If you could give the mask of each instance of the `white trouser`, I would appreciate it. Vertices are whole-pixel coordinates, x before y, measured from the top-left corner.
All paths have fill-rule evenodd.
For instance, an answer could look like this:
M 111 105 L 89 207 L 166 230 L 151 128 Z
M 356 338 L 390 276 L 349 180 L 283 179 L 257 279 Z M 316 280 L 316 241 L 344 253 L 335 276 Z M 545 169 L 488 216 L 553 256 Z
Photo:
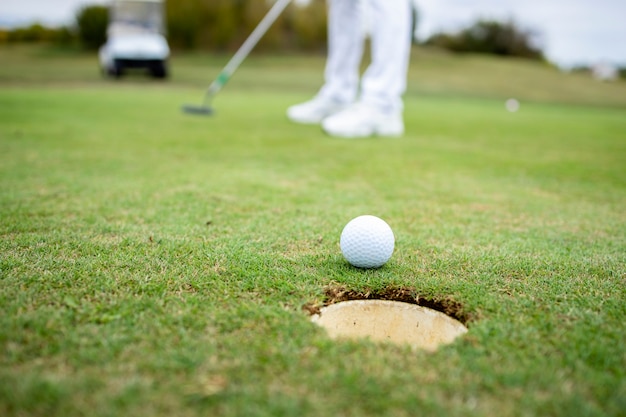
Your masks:
M 362 78 L 359 100 L 367 104 L 373 105 L 385 112 L 401 112 L 403 108 L 402 96 L 405 90 L 411 44 L 412 8 L 411 0 L 329 0 L 328 27 L 328 54 L 325 72 L 325 83 L 320 92 L 321 96 L 348 103 L 356 100 L 359 92 L 359 69 L 363 53 L 365 33 L 364 28 L 364 7 L 370 14 L 368 21 L 370 31 L 372 60 Z

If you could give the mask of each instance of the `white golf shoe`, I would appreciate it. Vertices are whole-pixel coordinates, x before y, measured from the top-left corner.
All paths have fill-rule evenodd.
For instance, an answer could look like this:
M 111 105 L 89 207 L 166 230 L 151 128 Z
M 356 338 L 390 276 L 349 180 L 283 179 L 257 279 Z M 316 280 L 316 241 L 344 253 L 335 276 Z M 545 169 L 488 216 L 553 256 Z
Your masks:
M 374 107 L 361 102 L 357 102 L 343 110 L 323 120 L 322 125 L 323 129 L 328 135 L 346 138 L 361 138 L 373 136 L 384 136 L 395 137 L 402 136 L 404 132 L 404 124 L 401 112 L 385 113 Z
M 346 108 L 348 105 L 325 97 L 317 96 L 311 100 L 303 103 L 292 106 L 287 109 L 287 115 L 290 120 L 297 123 L 306 124 L 319 124 L 326 118 Z

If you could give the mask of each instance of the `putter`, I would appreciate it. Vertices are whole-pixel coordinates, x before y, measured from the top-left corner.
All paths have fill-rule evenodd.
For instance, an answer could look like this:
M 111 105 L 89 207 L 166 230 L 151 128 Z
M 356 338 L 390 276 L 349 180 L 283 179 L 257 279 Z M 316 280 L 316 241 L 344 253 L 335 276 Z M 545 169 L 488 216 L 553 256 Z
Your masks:
M 207 116 L 214 113 L 211 103 L 215 95 L 220 91 L 263 36 L 292 0 L 277 0 L 272 7 L 220 73 L 205 92 L 204 99 L 201 105 L 183 105 L 182 110 L 186 114 L 203 115 Z

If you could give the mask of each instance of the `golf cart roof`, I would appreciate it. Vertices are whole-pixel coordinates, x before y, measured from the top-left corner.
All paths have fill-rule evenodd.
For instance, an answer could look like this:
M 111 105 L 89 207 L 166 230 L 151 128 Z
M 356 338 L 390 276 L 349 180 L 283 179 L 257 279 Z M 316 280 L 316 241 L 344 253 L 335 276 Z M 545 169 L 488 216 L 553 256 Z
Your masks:
M 108 36 L 113 36 L 137 33 L 164 33 L 164 0 L 112 0 L 110 8 L 110 14 L 109 25 L 107 31 Z

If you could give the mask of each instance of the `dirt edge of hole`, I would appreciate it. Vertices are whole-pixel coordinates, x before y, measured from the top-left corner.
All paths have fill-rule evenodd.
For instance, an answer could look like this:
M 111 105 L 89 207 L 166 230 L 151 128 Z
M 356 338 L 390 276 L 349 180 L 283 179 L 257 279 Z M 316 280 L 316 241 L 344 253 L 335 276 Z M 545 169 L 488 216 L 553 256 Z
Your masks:
M 429 297 L 420 295 L 416 289 L 410 287 L 394 286 L 390 286 L 376 290 L 372 289 L 352 290 L 341 284 L 332 284 L 325 287 L 324 291 L 325 297 L 322 304 L 316 303 L 308 303 L 302 306 L 302 309 L 312 315 L 320 313 L 321 308 L 344 301 L 361 300 L 383 300 L 403 302 L 417 305 L 441 312 L 457 320 L 467 326 L 470 323 L 476 320 L 475 314 L 470 313 L 466 311 L 461 303 L 455 300 L 450 296 L 439 296 Z

